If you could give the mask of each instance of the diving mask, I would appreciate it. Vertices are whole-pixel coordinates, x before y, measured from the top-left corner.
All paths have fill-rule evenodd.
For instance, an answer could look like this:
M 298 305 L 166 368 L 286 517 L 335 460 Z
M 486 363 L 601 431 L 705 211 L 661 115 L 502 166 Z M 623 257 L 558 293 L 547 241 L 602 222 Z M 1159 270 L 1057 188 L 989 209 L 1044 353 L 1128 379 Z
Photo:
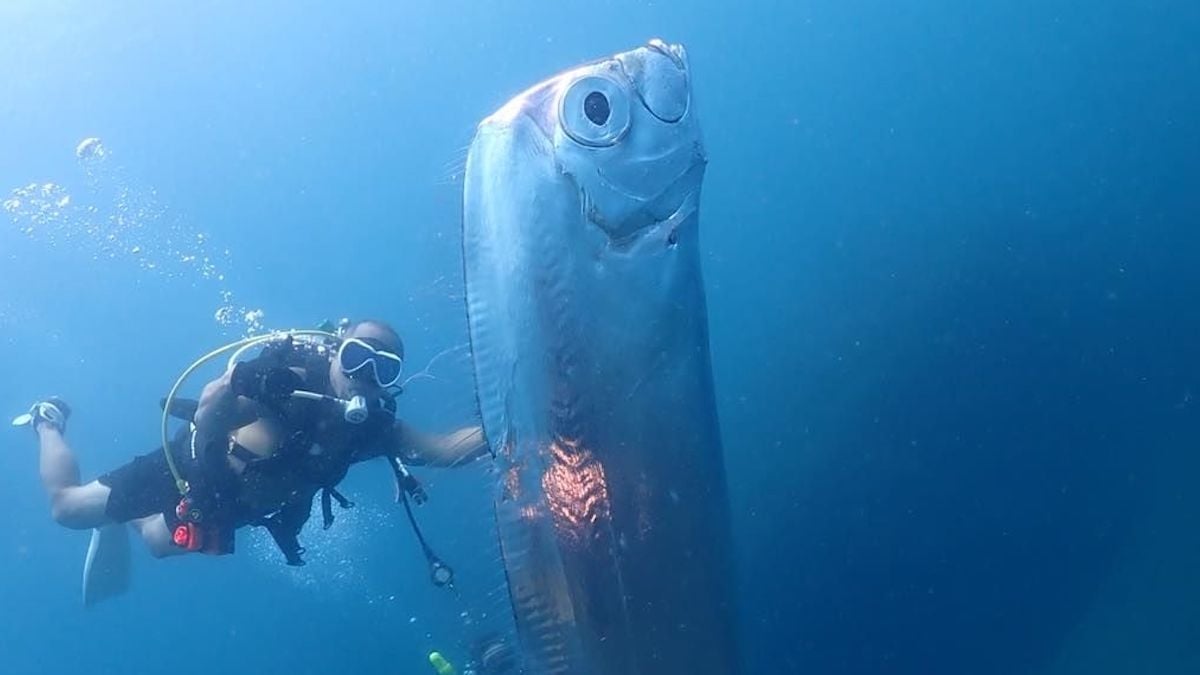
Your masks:
M 337 356 L 339 365 L 344 373 L 355 380 L 368 376 L 380 387 L 385 388 L 394 386 L 399 383 L 403 367 L 403 358 L 393 351 L 389 350 L 385 344 L 373 338 L 348 338 L 342 342 L 338 349 Z

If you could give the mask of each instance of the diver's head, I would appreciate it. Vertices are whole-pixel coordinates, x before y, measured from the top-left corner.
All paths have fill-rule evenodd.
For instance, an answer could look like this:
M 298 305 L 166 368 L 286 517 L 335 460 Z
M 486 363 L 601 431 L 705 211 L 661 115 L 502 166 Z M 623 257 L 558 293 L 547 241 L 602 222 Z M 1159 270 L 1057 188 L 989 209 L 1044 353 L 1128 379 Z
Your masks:
M 364 320 L 349 325 L 342 335 L 342 341 L 330 366 L 330 381 L 334 396 L 345 399 L 358 395 L 373 399 L 381 394 L 384 389 L 399 383 L 404 354 L 403 344 L 397 332 L 386 323 L 378 320 Z

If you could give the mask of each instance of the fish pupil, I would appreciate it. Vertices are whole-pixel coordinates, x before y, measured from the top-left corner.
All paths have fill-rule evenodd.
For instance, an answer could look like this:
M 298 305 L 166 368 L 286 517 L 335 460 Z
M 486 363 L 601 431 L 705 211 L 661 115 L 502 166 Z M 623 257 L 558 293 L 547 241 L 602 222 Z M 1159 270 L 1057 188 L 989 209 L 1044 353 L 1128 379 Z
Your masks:
M 584 99 L 584 112 L 586 117 L 594 124 L 598 126 L 603 126 L 609 119 L 611 111 L 610 104 L 606 96 L 602 93 L 598 91 L 593 91 Z

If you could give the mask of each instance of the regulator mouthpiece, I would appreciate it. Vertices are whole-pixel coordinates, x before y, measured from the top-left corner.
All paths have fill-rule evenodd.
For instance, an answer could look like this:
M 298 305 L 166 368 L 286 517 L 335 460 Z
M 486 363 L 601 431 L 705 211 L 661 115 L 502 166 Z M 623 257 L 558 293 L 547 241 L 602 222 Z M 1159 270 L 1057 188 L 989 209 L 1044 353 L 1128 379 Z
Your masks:
M 348 423 L 355 424 L 360 424 L 366 421 L 369 415 L 369 411 L 366 399 L 363 395 L 356 395 L 345 401 L 344 408 L 344 418 Z

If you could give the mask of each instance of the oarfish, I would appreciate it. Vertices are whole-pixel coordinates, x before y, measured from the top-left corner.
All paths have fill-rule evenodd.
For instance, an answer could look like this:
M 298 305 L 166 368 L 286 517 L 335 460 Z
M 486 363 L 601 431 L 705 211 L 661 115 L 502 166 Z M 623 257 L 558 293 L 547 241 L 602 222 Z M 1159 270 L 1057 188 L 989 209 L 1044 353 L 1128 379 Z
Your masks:
M 480 124 L 468 154 L 464 188 L 464 266 L 471 351 L 484 431 L 499 464 L 495 513 L 526 672 L 581 675 L 720 674 L 737 672 L 730 517 L 712 375 L 697 214 L 706 156 L 692 99 L 691 74 L 683 47 L 655 42 L 558 75 L 518 95 Z

